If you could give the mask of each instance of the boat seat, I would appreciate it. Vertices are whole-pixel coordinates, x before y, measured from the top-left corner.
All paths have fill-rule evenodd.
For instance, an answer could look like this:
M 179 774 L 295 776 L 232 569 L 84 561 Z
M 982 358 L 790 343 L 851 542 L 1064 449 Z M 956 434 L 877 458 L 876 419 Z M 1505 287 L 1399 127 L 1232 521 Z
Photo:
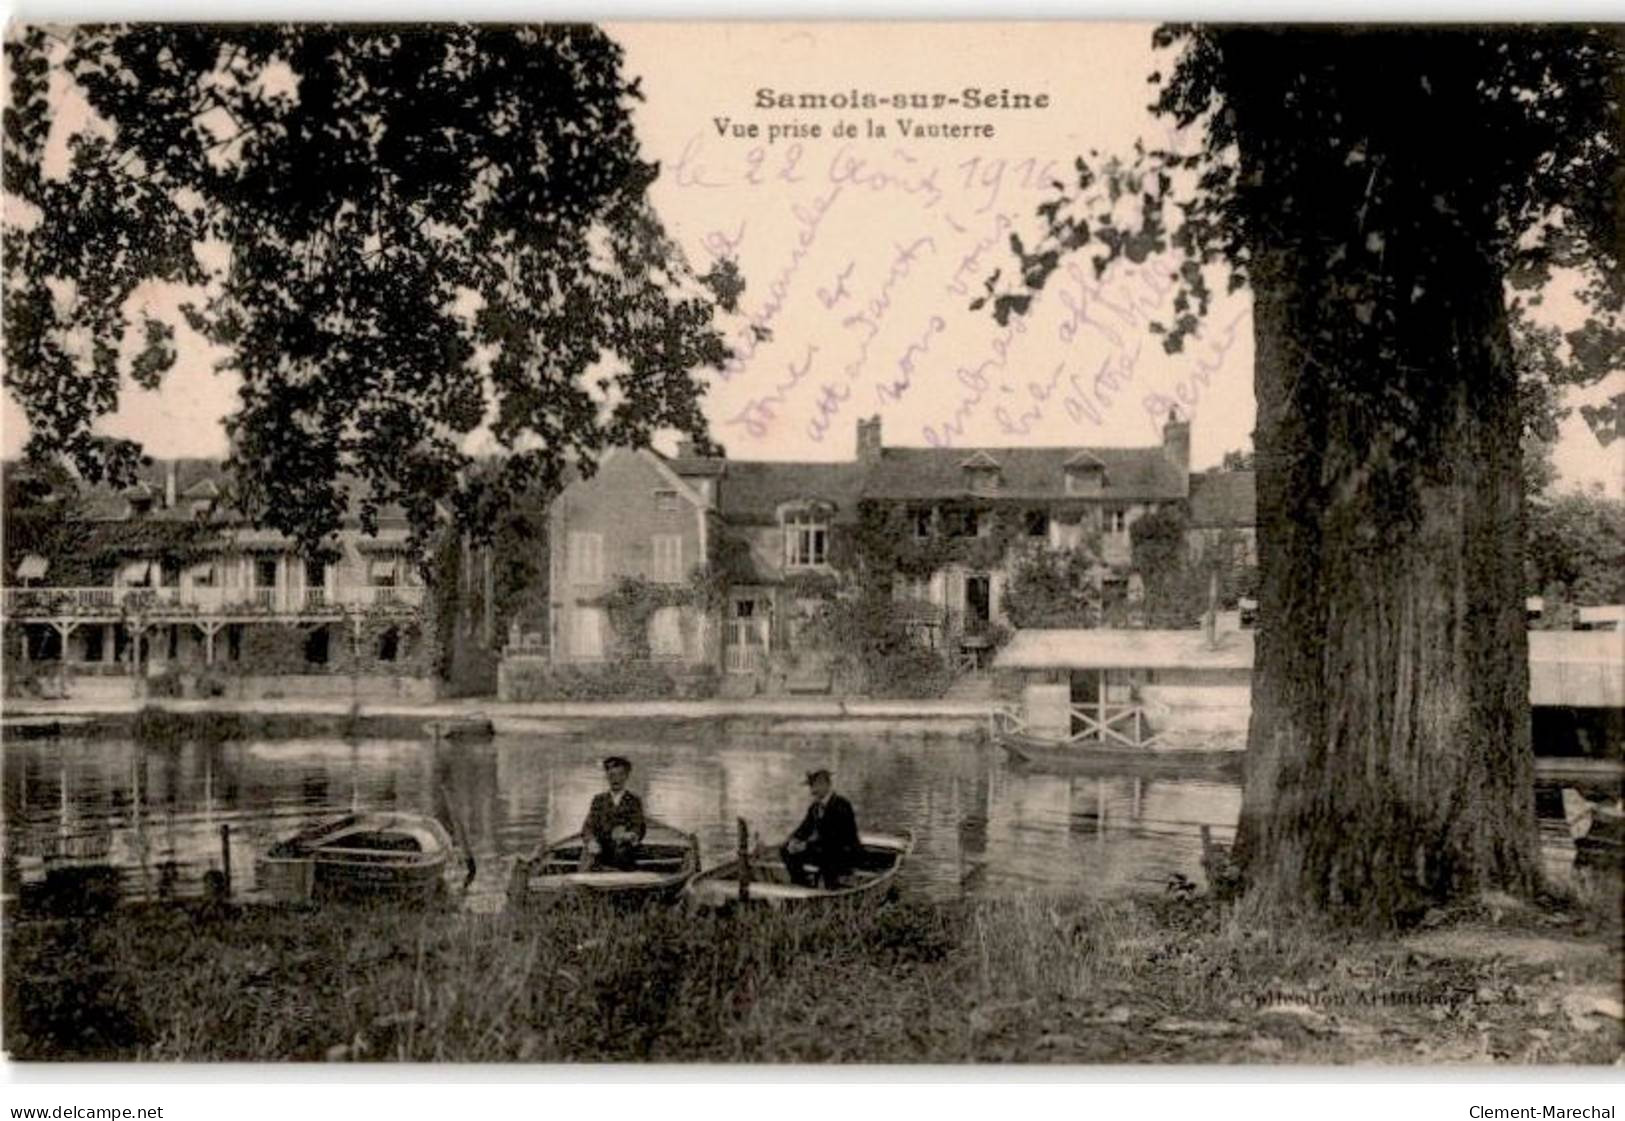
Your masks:
M 670 875 L 654 872 L 644 871 L 621 872 L 617 871 L 601 871 L 597 872 L 575 872 L 556 877 L 566 885 L 596 888 L 607 888 L 640 885 L 655 886 L 667 880 Z

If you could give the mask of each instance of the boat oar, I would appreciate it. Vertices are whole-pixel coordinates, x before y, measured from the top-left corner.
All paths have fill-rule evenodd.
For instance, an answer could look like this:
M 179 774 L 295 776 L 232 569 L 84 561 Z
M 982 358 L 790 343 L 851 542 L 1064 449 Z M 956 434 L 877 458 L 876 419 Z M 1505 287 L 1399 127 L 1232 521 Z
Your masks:
M 477 863 L 473 848 L 449 797 L 444 785 L 436 778 L 436 793 L 442 815 L 448 825 L 455 843 L 462 847 L 465 857 L 466 874 L 462 889 L 466 893 L 477 876 Z

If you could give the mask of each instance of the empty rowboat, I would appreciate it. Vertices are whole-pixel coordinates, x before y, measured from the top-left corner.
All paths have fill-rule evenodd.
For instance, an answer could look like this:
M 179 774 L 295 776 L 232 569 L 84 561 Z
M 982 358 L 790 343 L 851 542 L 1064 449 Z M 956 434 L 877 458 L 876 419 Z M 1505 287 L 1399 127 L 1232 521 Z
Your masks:
M 423 724 L 424 735 L 435 741 L 484 741 L 493 738 L 495 731 L 493 721 L 482 713 L 464 717 L 452 717 L 428 721 Z
M 1060 742 L 1019 734 L 1005 733 L 997 736 L 997 741 L 1013 763 L 1036 770 L 1055 773 L 1092 774 L 1115 773 L 1143 774 L 1240 773 L 1244 756 L 1241 746 L 1221 749 L 1199 749 L 1128 747 L 1092 742 Z
M 447 830 L 435 819 L 422 815 L 391 812 L 365 812 L 326 822 L 276 844 L 255 864 L 258 887 L 279 902 L 304 902 L 337 898 L 377 898 L 422 903 L 445 892 L 445 872 L 454 844 Z
M 895 880 L 914 844 L 912 833 L 905 831 L 899 834 L 861 833 L 858 864 L 846 882 L 834 889 L 794 884 L 778 855 L 759 852 L 751 858 L 745 877 L 741 876 L 743 862 L 738 858 L 703 872 L 690 881 L 684 893 L 685 902 L 702 909 L 717 909 L 745 903 L 785 907 L 831 904 L 843 901 L 875 906 L 887 899 L 895 888 Z
M 697 837 L 659 822 L 649 821 L 643 842 L 638 846 L 632 869 L 593 869 L 583 865 L 584 838 L 579 833 L 539 847 L 532 855 L 518 859 L 510 876 L 508 895 L 511 906 L 534 906 L 567 897 L 604 897 L 626 902 L 673 901 L 699 867 L 699 847 Z

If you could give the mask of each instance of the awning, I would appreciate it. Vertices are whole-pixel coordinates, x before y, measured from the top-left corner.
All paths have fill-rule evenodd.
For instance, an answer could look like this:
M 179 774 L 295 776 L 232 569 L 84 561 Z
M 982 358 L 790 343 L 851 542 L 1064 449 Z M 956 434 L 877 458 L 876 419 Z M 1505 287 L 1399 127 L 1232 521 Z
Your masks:
M 1607 631 L 1531 631 L 1528 636 L 1530 663 L 1530 697 L 1532 705 L 1593 708 L 1625 708 L 1625 634 Z
M 1215 644 L 1210 646 L 1203 630 L 1033 629 L 1018 631 L 994 659 L 995 668 L 1042 669 L 1250 669 L 1253 663 L 1254 639 L 1253 631 L 1228 631 L 1220 633 Z

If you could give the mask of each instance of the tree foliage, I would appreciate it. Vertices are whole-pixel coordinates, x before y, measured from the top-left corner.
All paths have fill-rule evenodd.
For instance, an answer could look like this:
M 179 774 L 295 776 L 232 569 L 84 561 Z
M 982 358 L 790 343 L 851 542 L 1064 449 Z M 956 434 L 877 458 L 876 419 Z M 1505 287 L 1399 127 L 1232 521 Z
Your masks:
M 645 445 L 655 429 L 672 428 L 706 439 L 693 373 L 727 357 L 711 319 L 718 297 L 686 265 L 647 202 L 658 169 L 640 158 L 630 111 L 639 87 L 623 73 L 620 47 L 589 26 L 143 25 L 23 28 L 7 41 L 12 93 L 5 117 L 5 190 L 24 205 L 6 231 L 6 353 L 10 388 L 30 419 L 32 456 L 65 455 L 87 479 L 127 480 L 140 452 L 132 443 L 97 436 L 93 424 L 116 408 L 121 372 L 154 387 L 176 358 L 173 326 L 153 319 L 132 323 L 133 294 L 150 281 L 186 285 L 198 294 L 186 315 L 243 381 L 228 427 L 240 501 L 249 517 L 312 543 L 336 527 L 353 484 L 369 525 L 383 503 L 400 502 L 421 530 L 445 501 L 477 532 L 512 492 L 531 484 L 554 490 L 572 457 L 589 466 L 606 445 Z M 66 167 L 48 158 L 63 101 L 51 91 L 63 79 L 82 92 L 95 118 L 68 138 Z M 497 473 L 469 473 L 464 438 L 484 423 L 509 455 Z
M 1529 595 L 1551 595 L 1576 607 L 1625 603 L 1625 502 L 1595 492 L 1577 490 L 1530 503 L 1526 559 Z
M 1021 629 L 1046 628 L 1088 628 L 1102 625 L 1102 605 L 1097 570 L 1101 565 L 1094 552 L 1087 548 L 1060 550 L 1039 546 L 1022 549 L 1012 560 L 1002 602 L 1004 612 L 1014 626 Z
M 1177 628 L 1192 625 L 1206 608 L 1205 591 L 1198 591 L 1195 569 L 1189 556 L 1189 516 L 1183 505 L 1169 504 L 1144 515 L 1129 525 L 1134 568 L 1140 573 L 1144 586 L 1144 611 L 1148 626 Z

